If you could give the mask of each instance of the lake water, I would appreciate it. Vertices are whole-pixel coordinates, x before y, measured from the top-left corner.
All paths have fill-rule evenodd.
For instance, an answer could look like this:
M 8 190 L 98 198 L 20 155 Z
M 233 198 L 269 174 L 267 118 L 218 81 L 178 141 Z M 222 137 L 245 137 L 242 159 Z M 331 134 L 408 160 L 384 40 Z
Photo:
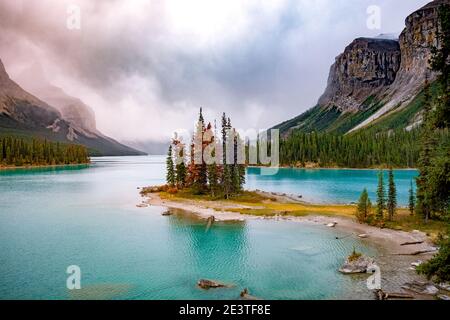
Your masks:
M 236 299 L 243 288 L 247 287 L 253 295 L 267 299 L 314 299 L 371 298 L 372 295 L 365 285 L 366 276 L 343 276 L 336 271 L 343 259 L 353 248 L 377 256 L 377 249 L 366 246 L 358 239 L 325 227 L 290 222 L 258 220 L 239 223 L 216 223 L 208 231 L 203 221 L 178 215 L 162 216 L 163 207 L 136 208 L 141 199 L 136 187 L 162 183 L 165 175 L 165 157 L 158 156 L 143 157 L 109 157 L 93 159 L 94 163 L 88 167 L 47 168 L 0 170 L 0 299 L 70 299 L 74 298 L 117 299 Z M 356 199 L 363 185 L 376 187 L 376 174 L 371 171 L 324 170 L 312 171 L 281 170 L 281 176 L 265 177 L 257 177 L 251 168 L 248 178 L 250 188 L 299 193 L 309 197 L 317 194 L 321 201 L 346 202 Z M 67 290 L 66 285 L 66 268 L 75 264 L 81 268 L 81 290 Z M 195 286 L 199 278 L 215 279 L 235 285 L 230 288 L 204 291 Z M 402 185 L 407 183 L 414 172 L 395 172 Z M 399 190 L 401 201 L 405 195 Z
M 378 170 L 330 169 L 308 169 L 280 168 L 275 175 L 262 175 L 259 168 L 252 167 L 248 169 L 246 188 L 253 189 L 260 189 L 266 191 L 274 191 L 297 195 L 301 195 L 304 200 L 316 203 L 346 203 L 357 202 L 362 190 L 366 187 L 373 204 L 376 200 L 376 192 L 378 181 Z M 418 174 L 417 170 L 394 170 L 394 179 L 396 184 L 398 205 L 403 206 L 407 206 L 411 179 L 415 184 L 415 178 Z M 384 181 L 387 189 L 388 176 L 388 172 L 384 169 Z

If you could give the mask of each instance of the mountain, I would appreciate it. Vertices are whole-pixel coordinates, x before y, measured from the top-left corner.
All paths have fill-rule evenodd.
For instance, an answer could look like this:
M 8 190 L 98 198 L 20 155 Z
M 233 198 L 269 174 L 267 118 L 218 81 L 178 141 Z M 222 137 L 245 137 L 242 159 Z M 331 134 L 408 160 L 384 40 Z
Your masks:
M 39 88 L 35 86 L 36 95 L 25 90 L 9 77 L 1 60 L 0 61 L 0 135 L 15 135 L 25 137 L 36 136 L 50 140 L 85 145 L 92 155 L 140 155 L 145 153 L 122 144 L 104 135 L 97 130 L 95 124 L 95 116 L 92 110 L 79 99 L 69 96 L 61 89 L 53 86 L 44 81 L 39 83 Z
M 165 142 L 158 141 L 152 140 L 125 140 L 127 141 L 123 141 L 126 145 L 130 146 L 139 150 L 141 150 L 151 155 L 163 155 L 167 154 L 167 152 L 170 142 L 169 140 Z
M 436 34 L 438 30 L 438 8 L 442 3 L 450 4 L 450 0 L 435 0 L 409 15 L 406 19 L 404 28 L 397 40 L 393 37 L 388 35 L 381 35 L 375 38 L 358 38 L 345 48 L 344 52 L 335 58 L 335 62 L 330 69 L 326 90 L 319 99 L 317 105 L 299 116 L 275 126 L 283 136 L 289 135 L 292 130 L 299 130 L 304 132 L 315 131 L 333 132 L 342 134 L 364 128 L 372 128 L 373 130 L 398 128 L 399 127 L 410 128 L 421 122 L 422 91 L 427 77 L 432 83 L 436 75 L 428 70 L 431 48 L 439 45 Z

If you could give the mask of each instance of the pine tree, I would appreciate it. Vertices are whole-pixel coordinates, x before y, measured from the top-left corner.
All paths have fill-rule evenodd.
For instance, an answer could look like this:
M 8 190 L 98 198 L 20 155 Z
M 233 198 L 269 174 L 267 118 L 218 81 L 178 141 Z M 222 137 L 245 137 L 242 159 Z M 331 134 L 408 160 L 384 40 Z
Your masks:
M 434 147 L 435 152 L 428 154 L 429 158 L 423 160 L 420 164 L 419 178 L 417 180 L 417 209 L 420 209 L 425 216 L 425 220 L 431 217 L 431 212 L 441 214 L 444 219 L 449 219 L 450 189 L 450 141 L 448 139 Z M 427 117 L 424 121 L 424 135 L 431 135 L 432 130 L 441 129 L 448 131 L 450 120 L 450 103 L 449 98 L 450 92 L 449 85 L 450 63 L 449 55 L 450 53 L 450 6 L 447 4 L 442 4 L 439 8 L 438 12 L 440 31 L 439 29 L 438 36 L 440 47 L 433 49 L 431 63 L 432 69 L 438 73 L 438 82 L 441 91 L 437 98 L 435 111 L 430 116 L 429 111 Z M 450 281 L 449 263 L 450 259 L 450 238 L 449 236 L 450 228 L 447 228 L 447 234 L 439 243 L 439 252 L 431 259 L 418 267 L 419 273 L 423 273 L 430 279 L 434 277 L 436 281 Z M 422 146 L 422 154 L 427 155 L 429 147 L 429 139 L 423 139 Z M 426 121 L 433 117 L 433 121 Z
M 410 214 L 412 215 L 414 214 L 415 206 L 415 198 L 413 186 L 413 182 L 411 179 L 410 183 L 409 196 L 409 206 Z
M 167 170 L 166 175 L 166 182 L 168 185 L 173 187 L 175 184 L 175 175 L 173 158 L 172 145 L 170 145 L 168 150 L 166 162 L 166 166 Z
M 179 158 L 176 165 L 175 173 L 175 177 L 176 183 L 178 187 L 182 188 L 184 187 L 186 182 L 187 172 L 185 161 L 185 152 L 184 147 L 180 142 L 179 144 L 179 148 L 180 148 L 178 156 Z
M 380 170 L 379 174 L 378 175 L 378 179 L 377 198 L 377 203 L 376 214 L 378 219 L 382 221 L 384 213 L 385 205 L 385 193 L 383 177 L 383 170 Z
M 397 199 L 396 187 L 395 184 L 393 170 L 394 169 L 390 168 L 388 178 L 388 196 L 387 203 L 388 219 L 389 221 L 393 221 L 395 213 L 396 213 Z
M 434 136 L 434 132 L 432 117 L 432 112 L 430 92 L 430 87 L 428 82 L 428 78 L 426 78 L 424 92 L 424 104 L 422 129 L 421 144 L 421 149 L 417 167 L 419 170 L 419 176 L 417 179 L 417 205 L 416 212 L 422 216 L 425 220 L 426 223 L 430 217 L 431 211 L 431 205 L 429 187 L 429 173 L 433 151 L 436 143 Z
M 359 222 L 367 222 L 370 215 L 371 208 L 372 206 L 369 198 L 368 193 L 366 188 L 365 187 L 361 194 L 359 199 L 356 212 L 356 216 Z

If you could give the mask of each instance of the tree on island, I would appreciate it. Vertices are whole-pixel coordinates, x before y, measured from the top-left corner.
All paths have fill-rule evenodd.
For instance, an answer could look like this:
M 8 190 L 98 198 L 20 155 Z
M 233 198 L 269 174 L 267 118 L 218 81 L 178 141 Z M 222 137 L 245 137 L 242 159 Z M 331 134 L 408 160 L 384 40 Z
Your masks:
M 172 145 L 170 145 L 168 151 L 166 161 L 166 169 L 167 167 L 166 174 L 166 180 L 168 185 L 172 187 L 175 185 L 175 174 L 173 158 L 173 154 Z
M 365 187 L 360 196 L 357 207 L 356 214 L 357 219 L 360 223 L 367 222 L 370 216 L 372 208 L 372 205 L 368 195 L 368 193 L 366 188 Z
M 410 183 L 409 196 L 409 210 L 411 215 L 414 215 L 415 205 L 415 196 L 413 186 L 413 182 L 411 179 Z
M 378 177 L 377 198 L 377 202 L 376 215 L 378 220 L 382 221 L 384 216 L 385 202 L 385 194 L 383 174 L 383 170 L 379 170 L 381 171 L 378 173 Z
M 185 150 L 184 145 L 181 141 L 176 138 L 173 140 L 173 144 L 176 148 L 176 159 L 177 159 L 175 167 L 175 176 L 176 184 L 178 188 L 183 188 L 185 184 L 187 175 L 187 170 L 185 162 Z
M 388 178 L 388 193 L 387 206 L 388 218 L 389 222 L 394 220 L 394 216 L 396 212 L 397 203 L 397 199 L 396 186 L 395 186 L 393 170 L 394 169 L 390 168 Z
M 171 186 L 176 183 L 178 189 L 188 189 L 195 194 L 204 195 L 209 195 L 214 198 L 221 196 L 227 199 L 242 192 L 245 181 L 245 170 L 246 166 L 241 154 L 244 150 L 243 143 L 236 131 L 231 125 L 231 120 L 223 113 L 222 120 L 221 141 L 216 132 L 216 126 L 214 126 L 214 133 L 211 123 L 205 124 L 203 113 L 200 107 L 199 117 L 190 147 L 190 154 L 187 166 L 184 161 L 184 146 L 179 140 L 174 139 L 169 149 L 172 153 L 172 145 L 176 145 L 176 155 L 177 161 L 175 167 L 174 180 L 171 180 L 173 163 L 169 163 L 169 157 L 167 160 L 167 184 Z M 227 150 L 229 154 L 227 158 Z

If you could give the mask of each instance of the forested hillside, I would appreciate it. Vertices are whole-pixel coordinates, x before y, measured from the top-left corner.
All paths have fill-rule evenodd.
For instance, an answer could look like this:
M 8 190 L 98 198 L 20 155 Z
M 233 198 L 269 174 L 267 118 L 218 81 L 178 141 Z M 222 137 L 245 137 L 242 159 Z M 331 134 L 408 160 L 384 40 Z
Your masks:
M 88 151 L 83 145 L 65 144 L 57 142 L 51 142 L 44 140 L 33 139 L 29 140 L 20 138 L 10 137 L 0 137 L 0 166 L 16 166 L 51 165 L 74 164 L 78 164 L 89 163 Z

